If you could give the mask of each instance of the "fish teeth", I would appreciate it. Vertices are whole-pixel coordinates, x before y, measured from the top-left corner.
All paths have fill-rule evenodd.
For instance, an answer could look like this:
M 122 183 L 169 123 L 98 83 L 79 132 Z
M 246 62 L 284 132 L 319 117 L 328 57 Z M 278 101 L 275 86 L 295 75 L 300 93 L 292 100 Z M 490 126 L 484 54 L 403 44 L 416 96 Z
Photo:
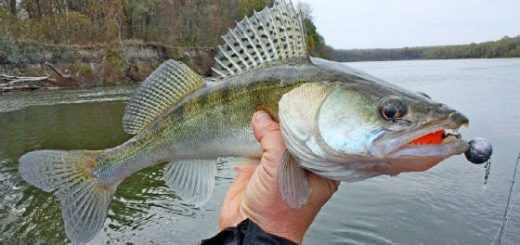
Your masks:
M 455 135 L 460 134 L 458 133 L 459 129 L 458 128 L 456 129 L 445 129 L 445 134 L 448 135 L 452 134 Z
M 443 144 L 449 143 L 457 140 L 458 138 L 457 136 L 452 134 L 448 134 L 445 138 L 444 137 Z

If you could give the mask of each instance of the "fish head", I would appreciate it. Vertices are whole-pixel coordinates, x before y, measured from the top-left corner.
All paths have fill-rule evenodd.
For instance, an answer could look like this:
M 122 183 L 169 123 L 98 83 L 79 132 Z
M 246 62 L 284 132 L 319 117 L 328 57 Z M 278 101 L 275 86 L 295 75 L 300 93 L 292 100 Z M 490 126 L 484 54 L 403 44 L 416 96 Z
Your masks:
M 434 101 L 424 94 L 414 93 L 388 83 L 361 79 L 353 82 L 350 77 L 348 82 L 343 81 L 315 83 L 302 85 L 285 95 L 280 102 L 280 119 L 282 131 L 289 151 L 306 167 L 314 169 L 328 177 L 341 166 L 349 171 L 371 173 L 363 176 L 383 174 L 395 175 L 402 172 L 423 171 L 430 168 L 445 159 L 453 155 L 461 154 L 468 150 L 468 143 L 461 139 L 457 131 L 460 127 L 469 123 L 468 119 L 461 113 L 443 104 Z M 340 175 L 334 179 L 343 179 Z
M 443 160 L 453 155 L 461 154 L 467 151 L 469 147 L 468 143 L 462 139 L 458 132 L 461 127 L 470 125 L 468 118 L 461 113 L 441 103 L 436 102 L 429 98 L 404 91 L 399 91 L 394 95 L 383 98 L 378 105 L 378 111 L 381 117 L 385 122 L 381 128 L 382 132 L 380 136 L 372 142 L 369 151 L 371 156 L 385 159 L 396 169 L 411 171 L 417 171 L 428 169 Z

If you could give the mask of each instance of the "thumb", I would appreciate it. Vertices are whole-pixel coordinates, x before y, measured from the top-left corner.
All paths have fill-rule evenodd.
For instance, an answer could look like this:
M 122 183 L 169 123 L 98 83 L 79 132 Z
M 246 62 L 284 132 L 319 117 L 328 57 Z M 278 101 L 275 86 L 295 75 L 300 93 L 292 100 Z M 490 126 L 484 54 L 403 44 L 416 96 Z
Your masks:
M 254 134 L 256 138 L 260 143 L 263 151 L 262 158 L 261 162 L 263 166 L 268 172 L 274 176 L 276 176 L 279 164 L 280 164 L 283 156 L 283 154 L 286 148 L 280 131 L 279 124 L 273 120 L 269 114 L 263 111 L 259 111 L 254 114 L 252 123 L 253 127 Z

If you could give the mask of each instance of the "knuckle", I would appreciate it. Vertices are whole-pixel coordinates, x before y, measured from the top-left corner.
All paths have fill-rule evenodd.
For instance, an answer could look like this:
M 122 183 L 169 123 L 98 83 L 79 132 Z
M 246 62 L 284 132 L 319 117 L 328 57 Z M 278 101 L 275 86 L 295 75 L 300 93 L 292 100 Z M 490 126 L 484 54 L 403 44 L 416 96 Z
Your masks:
M 280 130 L 279 125 L 279 124 L 273 121 L 272 121 L 268 123 L 263 127 L 264 131 L 271 132 L 275 132 Z

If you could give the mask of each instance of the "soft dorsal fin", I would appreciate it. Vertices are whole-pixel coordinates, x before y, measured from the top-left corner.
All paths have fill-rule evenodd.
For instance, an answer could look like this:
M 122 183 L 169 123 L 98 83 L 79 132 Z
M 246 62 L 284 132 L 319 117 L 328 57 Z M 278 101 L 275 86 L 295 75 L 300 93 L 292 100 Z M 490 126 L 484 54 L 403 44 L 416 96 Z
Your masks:
M 242 21 L 238 22 L 236 27 L 223 36 L 225 43 L 218 47 L 218 53 L 215 57 L 215 62 L 212 68 L 214 78 L 224 78 L 271 63 L 292 60 L 303 60 L 308 57 L 307 50 L 307 42 L 301 14 L 297 13 L 292 4 L 282 1 L 267 9 L 267 7 L 260 12 L 256 12 L 250 17 L 245 17 Z
M 202 78 L 183 63 L 172 60 L 168 60 L 162 64 L 148 77 L 145 80 L 132 96 L 129 101 L 126 107 L 123 119 L 123 129 L 129 134 L 136 134 L 156 118 L 161 115 L 182 99 L 194 91 L 206 85 Z

